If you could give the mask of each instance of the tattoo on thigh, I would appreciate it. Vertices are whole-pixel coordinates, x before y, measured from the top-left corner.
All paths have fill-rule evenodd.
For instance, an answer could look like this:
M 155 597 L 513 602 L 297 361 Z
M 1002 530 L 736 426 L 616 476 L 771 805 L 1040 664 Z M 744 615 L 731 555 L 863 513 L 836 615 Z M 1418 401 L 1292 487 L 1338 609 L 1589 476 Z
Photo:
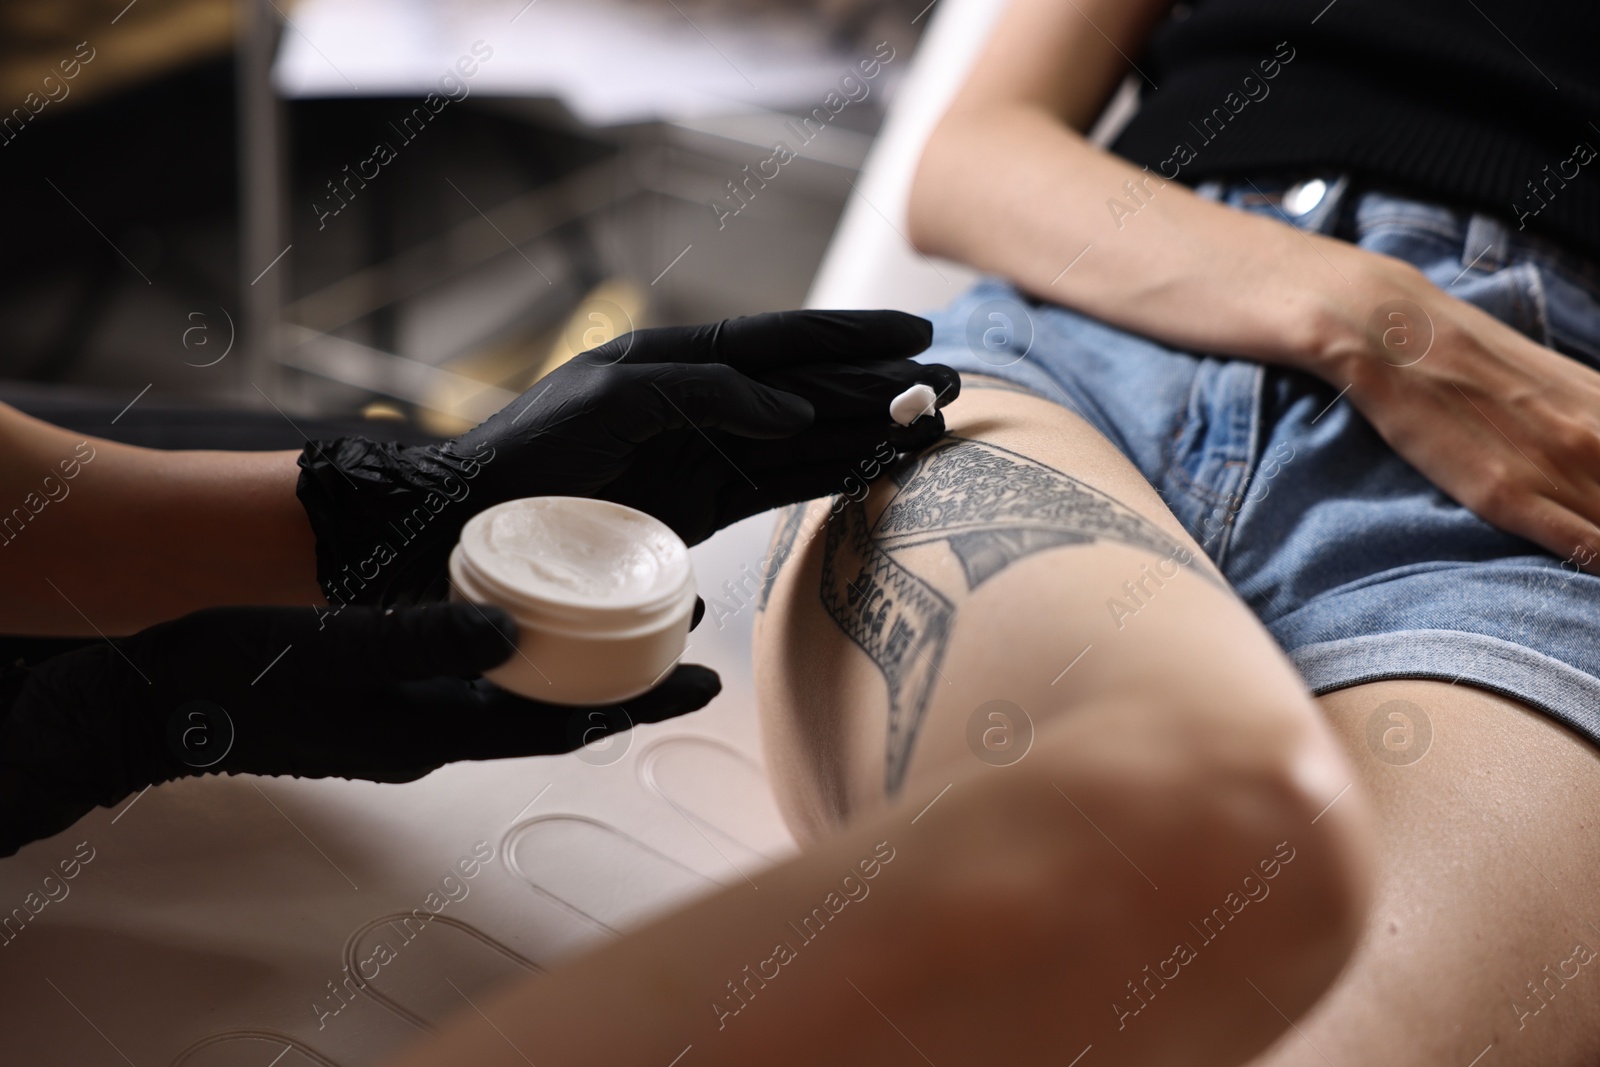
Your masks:
M 853 501 L 829 523 L 822 564 L 821 597 L 826 612 L 853 642 L 862 648 L 884 675 L 889 693 L 887 787 L 891 795 L 898 791 L 918 728 L 937 677 L 955 607 L 952 602 L 872 542 L 863 503 Z
M 1055 468 L 991 443 L 949 437 L 895 478 L 901 489 L 869 531 L 864 504 L 851 503 L 827 527 L 820 598 L 831 619 L 877 664 L 889 687 L 889 709 L 886 789 L 893 796 L 903 782 L 918 731 L 937 681 L 958 599 L 1021 559 L 1054 548 L 1108 541 L 1171 557 L 1183 549 L 1179 542 L 1114 498 Z M 966 588 L 949 598 L 894 558 L 905 550 L 938 542 L 946 543 L 963 568 Z M 1201 573 L 1216 584 L 1220 581 L 1202 566 Z
M 793 549 L 801 529 L 806 511 L 806 503 L 797 503 L 783 509 L 766 558 L 760 571 L 761 583 L 757 606 L 757 611 L 765 611 L 772 590 L 778 575 Z

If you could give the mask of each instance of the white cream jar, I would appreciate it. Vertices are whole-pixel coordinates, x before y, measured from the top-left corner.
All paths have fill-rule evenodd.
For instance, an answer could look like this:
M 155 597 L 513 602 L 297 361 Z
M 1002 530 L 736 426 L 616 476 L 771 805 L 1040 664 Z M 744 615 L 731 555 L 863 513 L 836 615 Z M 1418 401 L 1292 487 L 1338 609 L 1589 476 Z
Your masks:
M 564 705 L 602 705 L 625 701 L 652 688 L 683 653 L 696 598 L 694 577 L 686 545 L 665 523 L 627 506 L 584 498 L 551 496 L 514 500 L 491 507 L 468 520 L 448 561 L 452 599 L 499 605 L 516 619 L 519 629 L 518 649 L 505 664 L 484 673 L 486 678 L 505 689 L 533 699 Z

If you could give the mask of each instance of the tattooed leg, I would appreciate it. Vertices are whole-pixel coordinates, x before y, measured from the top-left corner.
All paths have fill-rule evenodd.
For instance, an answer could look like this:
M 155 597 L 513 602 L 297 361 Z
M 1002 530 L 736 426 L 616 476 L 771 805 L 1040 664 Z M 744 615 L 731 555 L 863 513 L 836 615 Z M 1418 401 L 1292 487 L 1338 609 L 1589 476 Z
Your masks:
M 1149 485 L 1087 424 L 1054 403 L 1025 393 L 975 388 L 945 411 L 953 436 L 877 482 L 862 499 L 821 501 L 783 515 L 773 553 L 786 561 L 772 571 L 756 633 L 756 672 L 767 746 L 786 812 L 802 834 L 837 825 L 851 810 L 875 808 L 921 781 L 938 788 L 945 763 L 975 758 L 966 738 L 969 717 L 992 700 L 1006 701 L 1034 728 L 1084 699 L 1131 692 L 1229 705 L 1279 704 L 1309 718 L 1312 706 L 1290 666 Z
M 821 597 L 828 614 L 883 672 L 889 693 L 886 789 L 891 796 L 897 793 L 942 660 L 955 603 L 894 560 L 907 549 L 942 542 L 959 562 L 965 579 L 961 597 L 1017 561 L 1046 550 L 1109 541 L 1144 550 L 1161 559 L 1189 563 L 1195 558 L 1180 542 L 1127 507 L 1076 478 L 992 443 L 954 438 L 924 454 L 896 480 L 899 490 L 869 536 L 864 507 L 851 504 L 829 522 L 824 550 Z M 1207 567 L 1201 573 L 1220 587 L 1223 581 Z

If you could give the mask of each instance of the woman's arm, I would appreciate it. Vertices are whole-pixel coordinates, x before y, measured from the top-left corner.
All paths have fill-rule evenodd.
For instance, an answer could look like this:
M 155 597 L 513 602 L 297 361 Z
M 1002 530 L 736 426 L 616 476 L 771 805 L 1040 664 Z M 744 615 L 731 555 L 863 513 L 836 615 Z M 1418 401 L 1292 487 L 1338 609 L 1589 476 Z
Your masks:
M 1135 55 L 1171 0 L 1017 0 L 1001 21 L 972 75 L 927 144 L 910 200 L 910 234 L 920 248 L 1008 277 L 1026 291 L 1176 347 L 1224 353 L 1303 367 L 1321 360 L 1350 315 L 1346 304 L 1365 301 L 1371 280 L 1354 278 L 1347 245 L 1225 207 L 1195 195 L 1190 189 L 1093 146 L 1083 136 L 1127 70 L 1123 55 Z M 1108 201 L 1143 204 L 1132 216 L 1113 217 Z
M 0 406 L 0 632 L 67 635 L 122 635 L 204 607 L 233 604 L 325 604 L 315 578 L 314 538 L 307 517 L 295 494 L 298 452 L 169 452 L 132 447 L 70 432 Z
M 1002 275 L 1035 295 L 1178 348 L 1232 355 L 1305 370 L 1341 389 L 1390 445 L 1444 491 L 1493 524 L 1600 573 L 1600 375 L 1440 290 L 1410 264 L 1266 218 L 1229 209 L 1093 146 L 1082 137 L 1168 4 L 1167 0 L 1014 0 L 962 91 L 929 141 L 909 201 L 911 236 L 920 248 Z M 1426 361 L 1416 362 L 1403 347 L 1385 350 L 1397 332 L 1433 337 Z M 1383 304 L 1405 300 L 1421 315 L 1419 320 L 1374 319 Z M 1112 216 L 1108 199 L 1130 201 L 1129 182 L 1142 205 L 1131 215 Z

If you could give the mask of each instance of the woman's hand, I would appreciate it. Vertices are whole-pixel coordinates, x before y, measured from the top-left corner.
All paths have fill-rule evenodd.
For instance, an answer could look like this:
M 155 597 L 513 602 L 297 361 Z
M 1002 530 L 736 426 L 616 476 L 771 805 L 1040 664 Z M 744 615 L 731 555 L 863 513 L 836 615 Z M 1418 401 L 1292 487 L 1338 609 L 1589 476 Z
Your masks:
M 30 669 L 7 671 L 0 695 L 0 857 L 65 828 L 98 805 L 113 805 L 143 788 L 183 776 L 225 772 L 406 782 L 450 762 L 561 753 L 642 722 L 656 722 L 702 708 L 721 690 L 716 673 L 702 666 L 678 666 L 657 688 L 615 708 L 567 708 L 525 699 L 472 678 L 511 656 L 517 624 L 497 607 L 455 603 L 381 611 L 351 606 L 335 614 L 303 608 L 223 608 L 204 611 L 122 638 L 58 656 Z
M 1348 385 L 1350 399 L 1391 447 L 1447 494 L 1493 525 L 1529 540 L 1576 567 L 1600 571 L 1600 373 L 1530 339 L 1479 308 L 1450 296 L 1408 264 L 1328 238 L 1314 238 L 1319 249 L 1353 282 L 1353 290 L 1335 281 L 1324 292 L 1340 306 L 1331 314 L 1331 338 L 1320 358 L 1304 365 L 1339 388 Z
M 909 202 L 909 233 L 922 251 L 946 256 L 1011 279 L 1027 292 L 1183 351 L 1215 353 L 1308 370 L 1342 389 L 1393 448 L 1447 493 L 1488 521 L 1590 570 L 1600 550 L 1600 376 L 1439 290 L 1416 270 L 1400 261 L 1201 198 L 1188 188 L 1092 146 L 1083 136 L 1125 73 L 1125 56 L 1140 54 L 1156 21 L 1171 8 L 1170 0 L 1012 0 L 968 80 L 926 146 Z M 1431 328 L 1432 349 L 1415 363 L 1415 344 Z M 1403 300 L 1409 308 L 1391 320 L 1388 306 Z
M 445 593 L 445 562 L 464 521 L 488 506 L 519 497 L 562 495 L 601 498 L 636 508 L 660 518 L 692 545 L 733 522 L 768 509 L 841 491 L 865 461 L 923 448 L 944 434 L 943 416 L 935 408 L 903 428 L 889 420 L 889 402 L 914 383 L 929 384 L 943 407 L 959 393 L 959 377 L 947 367 L 908 361 L 932 342 L 931 323 L 901 312 L 793 311 L 740 318 L 709 325 L 638 330 L 576 357 L 534 384 L 522 397 L 475 429 L 441 446 L 402 446 L 352 438 L 308 444 L 298 491 L 317 537 L 318 577 L 330 601 L 387 604 L 435 600 Z

